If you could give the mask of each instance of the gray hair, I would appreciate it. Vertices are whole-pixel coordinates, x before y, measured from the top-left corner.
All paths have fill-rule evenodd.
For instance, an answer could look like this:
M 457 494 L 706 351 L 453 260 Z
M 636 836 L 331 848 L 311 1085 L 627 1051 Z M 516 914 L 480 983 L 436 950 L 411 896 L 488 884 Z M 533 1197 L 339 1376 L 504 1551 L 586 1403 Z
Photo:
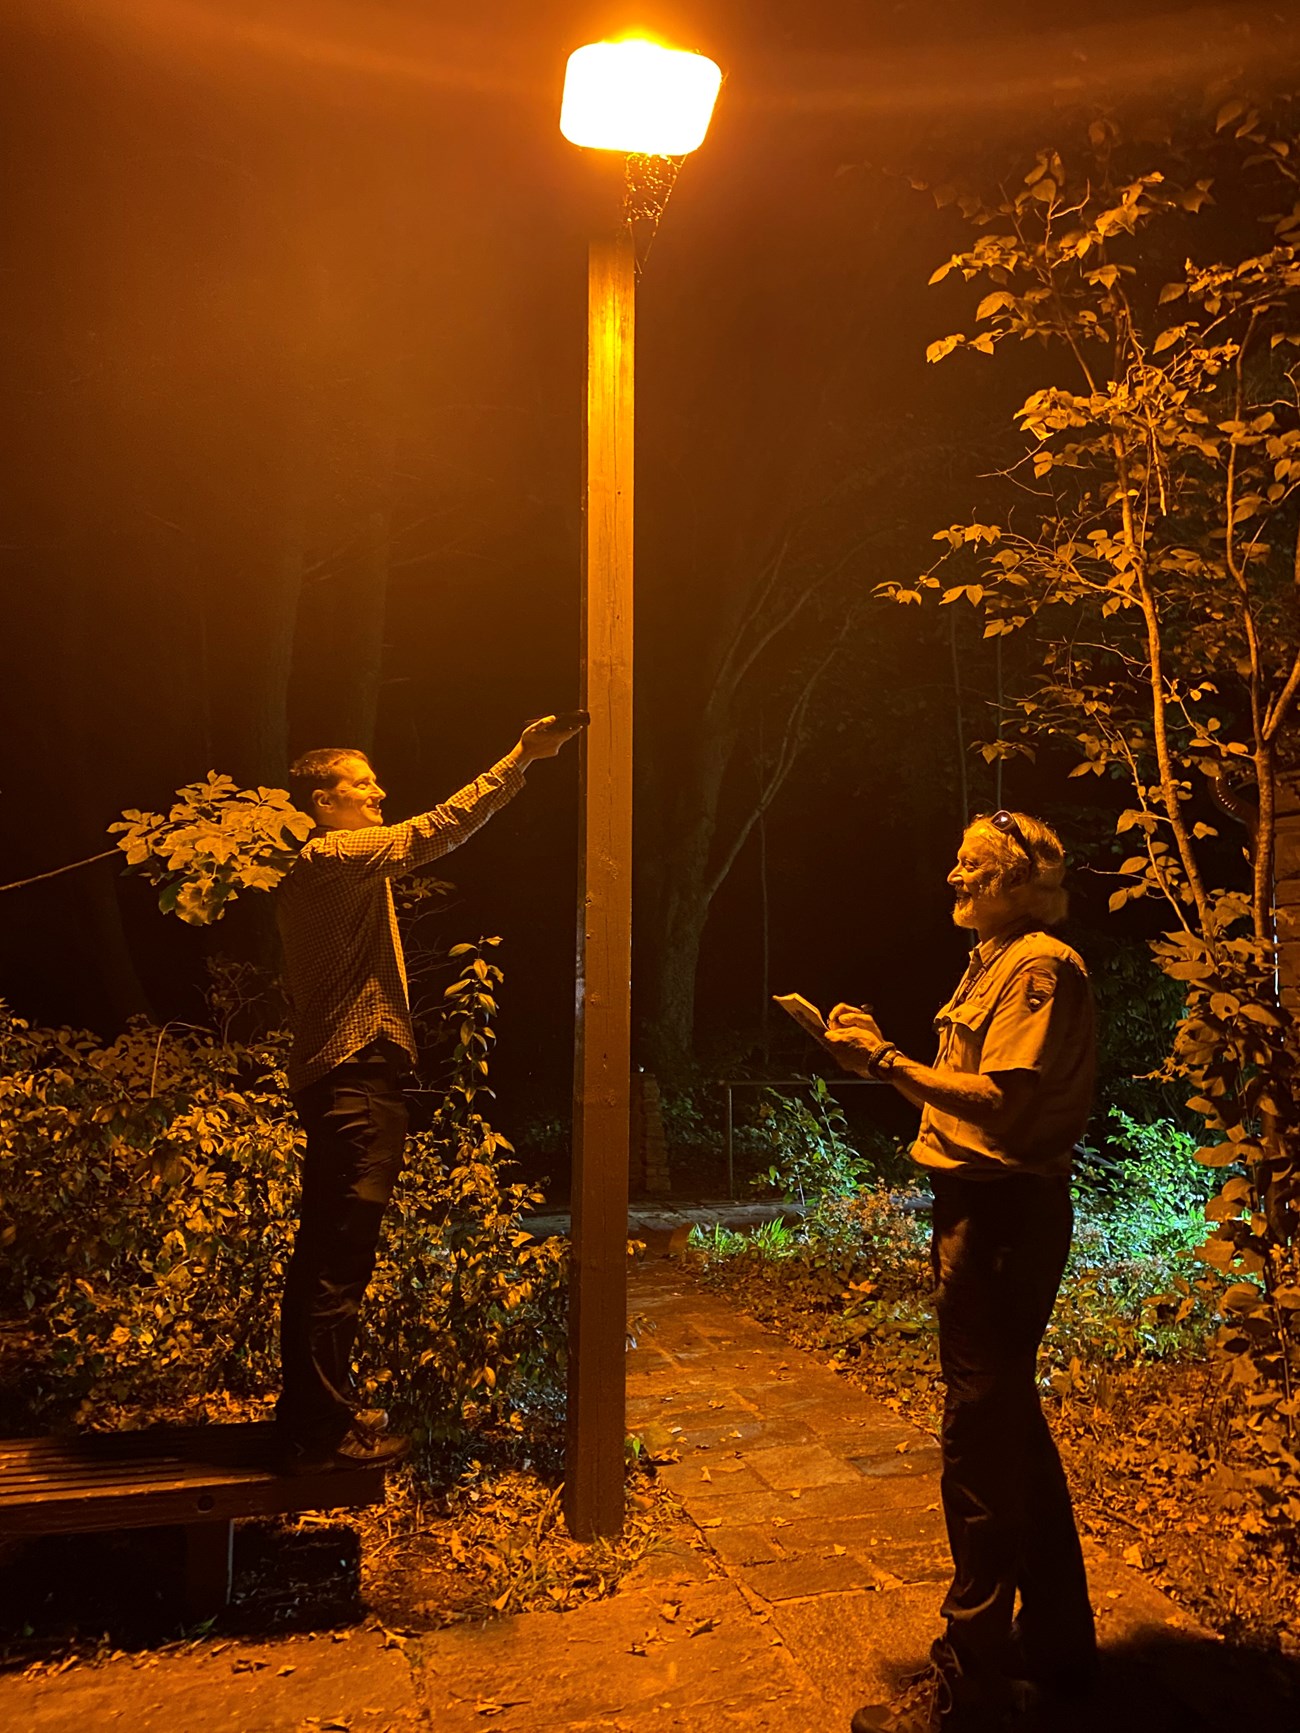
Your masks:
M 1061 924 L 1068 912 L 1068 893 L 1065 887 L 1065 852 L 1059 837 L 1047 824 L 1027 813 L 1010 812 L 1028 849 L 1028 861 L 1016 838 L 992 823 L 992 814 L 977 815 L 966 828 L 965 837 L 976 833 L 992 850 L 998 867 L 993 888 L 1001 893 L 1014 893 L 1024 911 L 1047 928 Z

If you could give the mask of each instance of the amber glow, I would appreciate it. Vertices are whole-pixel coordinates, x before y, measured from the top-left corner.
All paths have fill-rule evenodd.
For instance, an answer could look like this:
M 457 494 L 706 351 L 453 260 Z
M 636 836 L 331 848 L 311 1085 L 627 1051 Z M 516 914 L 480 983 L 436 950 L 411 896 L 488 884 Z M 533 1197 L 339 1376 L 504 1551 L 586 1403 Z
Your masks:
M 592 44 L 574 51 L 567 64 L 559 128 L 569 141 L 587 147 L 651 155 L 682 155 L 696 149 L 705 137 L 721 81 L 719 66 L 701 54 L 665 48 L 642 38 Z

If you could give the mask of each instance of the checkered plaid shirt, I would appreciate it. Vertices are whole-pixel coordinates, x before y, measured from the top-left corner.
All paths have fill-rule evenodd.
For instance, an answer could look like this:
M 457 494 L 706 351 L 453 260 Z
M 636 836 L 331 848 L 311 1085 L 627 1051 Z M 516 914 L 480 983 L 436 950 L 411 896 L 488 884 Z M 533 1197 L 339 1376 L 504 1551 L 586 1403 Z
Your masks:
M 389 880 L 410 873 L 457 848 L 518 793 L 524 781 L 521 767 L 503 760 L 439 806 L 399 824 L 352 830 L 317 828 L 275 893 L 293 1040 L 287 1069 L 290 1090 L 300 1091 L 378 1036 L 387 1036 L 415 1059 L 416 1047 L 409 1006 L 406 970 Z

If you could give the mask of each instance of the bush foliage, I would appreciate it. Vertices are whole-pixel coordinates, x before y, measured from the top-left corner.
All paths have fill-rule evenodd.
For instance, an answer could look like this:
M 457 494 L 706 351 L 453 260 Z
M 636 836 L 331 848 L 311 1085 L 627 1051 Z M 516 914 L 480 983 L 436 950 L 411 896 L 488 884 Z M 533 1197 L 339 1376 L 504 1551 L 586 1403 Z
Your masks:
M 313 827 L 313 820 L 295 805 L 287 792 L 277 788 L 240 789 L 231 777 L 212 771 L 204 781 L 182 787 L 167 815 L 130 809 L 107 829 L 116 836 L 129 868 L 141 871 L 159 886 L 159 908 L 192 925 L 209 925 L 221 918 L 225 908 L 243 890 L 266 891 L 273 889 L 288 871 Z
M 242 1045 L 221 1038 L 222 1006 L 216 1004 L 213 1029 L 138 1022 L 111 1043 L 79 1030 L 34 1028 L 0 1007 L 0 1312 L 7 1355 L 23 1372 L 3 1424 L 28 1429 L 71 1419 L 84 1424 L 221 1415 L 234 1404 L 262 1403 L 276 1390 L 278 1303 L 295 1220 L 301 1135 L 284 1087 L 284 1036 Z M 359 1356 L 364 1384 L 425 1436 L 457 1429 L 473 1408 L 507 1416 L 554 1390 L 562 1348 L 563 1253 L 556 1241 L 532 1243 L 519 1218 L 539 1195 L 508 1179 L 510 1146 L 482 1116 L 500 970 L 489 959 L 495 940 L 455 949 L 460 974 L 446 991 L 444 1017 L 451 1049 L 450 1084 L 430 1130 L 413 1135 L 363 1317 Z

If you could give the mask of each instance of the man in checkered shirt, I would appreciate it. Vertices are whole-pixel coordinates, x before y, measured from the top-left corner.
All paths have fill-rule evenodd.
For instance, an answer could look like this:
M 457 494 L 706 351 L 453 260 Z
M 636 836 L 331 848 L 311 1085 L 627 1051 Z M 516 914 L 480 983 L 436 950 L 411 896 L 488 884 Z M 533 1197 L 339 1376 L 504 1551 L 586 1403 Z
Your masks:
M 345 748 L 307 752 L 290 769 L 294 798 L 318 823 L 276 894 L 293 1040 L 288 1065 L 288 1082 L 306 1138 L 299 1225 L 286 1281 L 281 1314 L 282 1393 L 276 1412 L 290 1472 L 309 1472 L 336 1465 L 394 1463 L 407 1453 L 407 1440 L 383 1430 L 383 1416 L 355 1409 L 349 1364 L 359 1308 L 371 1275 L 383 1215 L 401 1166 L 407 1115 L 400 1079 L 417 1054 L 390 880 L 421 869 L 462 844 L 520 791 L 528 763 L 557 753 L 578 727 L 550 717 L 528 726 L 517 744 L 492 768 L 439 806 L 395 826 L 382 823 L 383 791 L 365 754 Z

